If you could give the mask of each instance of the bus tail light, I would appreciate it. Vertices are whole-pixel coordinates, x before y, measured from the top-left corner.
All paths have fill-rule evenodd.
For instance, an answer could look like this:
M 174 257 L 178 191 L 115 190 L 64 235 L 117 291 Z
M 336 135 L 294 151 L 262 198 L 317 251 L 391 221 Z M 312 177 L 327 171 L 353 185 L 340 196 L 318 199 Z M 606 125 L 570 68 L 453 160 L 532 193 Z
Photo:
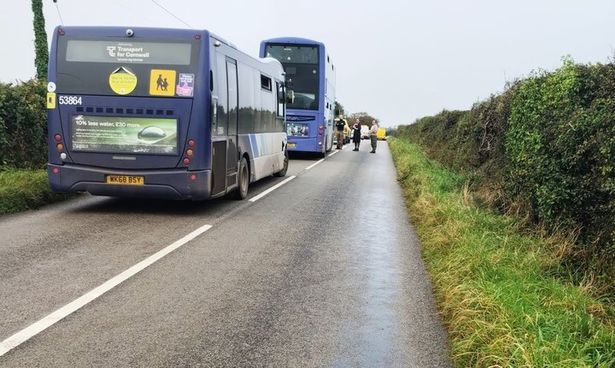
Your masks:
M 197 176 L 196 174 L 193 174 L 189 175 L 189 177 L 191 181 L 195 181 L 197 180 Z
M 57 133 L 54 136 L 54 138 L 56 142 L 60 142 L 62 141 L 62 137 L 61 134 Z
M 325 128 L 322 124 L 318 129 L 319 135 L 323 135 L 324 133 Z
M 52 173 L 54 174 L 58 174 L 60 173 L 60 169 L 57 167 L 53 167 L 52 169 Z
M 184 167 L 185 166 L 189 166 L 191 162 L 191 158 L 194 154 L 194 148 L 197 142 L 193 139 L 189 139 L 187 142 L 188 147 L 185 152 L 185 156 L 183 160 Z
M 57 143 L 56 146 L 57 151 L 61 153 L 64 149 L 64 145 L 61 143 Z

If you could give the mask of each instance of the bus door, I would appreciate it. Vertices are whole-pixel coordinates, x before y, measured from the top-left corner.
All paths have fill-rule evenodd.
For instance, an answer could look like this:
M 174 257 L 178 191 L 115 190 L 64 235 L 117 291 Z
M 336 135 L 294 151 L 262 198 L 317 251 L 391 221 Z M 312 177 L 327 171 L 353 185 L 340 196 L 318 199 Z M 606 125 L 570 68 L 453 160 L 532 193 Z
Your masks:
M 238 122 L 238 88 L 237 65 L 235 60 L 228 58 L 226 60 L 226 66 L 228 89 L 228 132 L 226 167 L 227 185 L 231 186 L 236 184 L 239 159 L 239 154 L 237 146 Z
M 227 186 L 227 152 L 228 138 L 229 108 L 228 98 L 229 94 L 228 89 L 226 59 L 223 54 L 216 54 L 216 62 L 215 75 L 217 96 L 213 96 L 215 106 L 212 121 L 212 183 L 211 194 L 214 196 L 225 193 Z

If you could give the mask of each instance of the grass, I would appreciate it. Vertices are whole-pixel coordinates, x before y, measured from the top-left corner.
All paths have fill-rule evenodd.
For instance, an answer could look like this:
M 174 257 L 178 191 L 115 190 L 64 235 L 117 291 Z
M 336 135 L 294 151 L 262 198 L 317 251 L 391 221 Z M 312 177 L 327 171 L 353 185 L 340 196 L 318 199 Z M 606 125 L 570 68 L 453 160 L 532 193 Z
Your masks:
M 476 205 L 465 185 L 467 179 L 427 159 L 420 149 L 405 140 L 393 139 L 390 143 L 400 182 L 404 190 L 409 211 L 423 245 L 423 255 L 431 274 L 439 308 L 449 332 L 454 366 L 462 367 L 615 367 L 615 321 L 613 307 L 592 297 L 586 289 L 566 282 L 552 275 L 559 262 L 557 242 L 524 232 L 514 218 L 502 216 Z
M 7 169 L 0 172 L 0 215 L 5 214 L 14 213 L 30 209 L 34 209 L 46 204 L 66 199 L 68 195 L 61 195 L 52 193 L 47 180 L 47 174 L 46 170 Z

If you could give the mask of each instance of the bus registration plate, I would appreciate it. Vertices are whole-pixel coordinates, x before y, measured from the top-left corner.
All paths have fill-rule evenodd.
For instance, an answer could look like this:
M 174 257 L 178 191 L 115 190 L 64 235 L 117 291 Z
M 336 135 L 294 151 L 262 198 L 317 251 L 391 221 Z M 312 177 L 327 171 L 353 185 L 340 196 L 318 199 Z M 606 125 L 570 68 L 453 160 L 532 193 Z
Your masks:
M 294 148 L 296 147 L 296 143 L 289 142 L 288 145 L 287 143 L 288 148 Z
M 110 175 L 106 176 L 106 183 L 108 184 L 119 185 L 137 185 L 139 186 L 144 185 L 144 177 L 142 176 L 125 176 L 113 175 Z

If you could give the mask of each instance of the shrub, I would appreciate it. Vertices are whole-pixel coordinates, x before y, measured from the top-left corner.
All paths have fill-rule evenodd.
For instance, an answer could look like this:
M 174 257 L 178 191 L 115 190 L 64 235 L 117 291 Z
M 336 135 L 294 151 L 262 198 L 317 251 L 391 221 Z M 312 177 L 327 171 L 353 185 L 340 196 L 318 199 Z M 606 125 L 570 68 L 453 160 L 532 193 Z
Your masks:
M 22 168 L 40 168 L 44 166 L 47 160 L 47 136 L 45 98 L 45 89 L 42 83 L 35 80 L 15 85 L 11 84 L 0 84 L 0 147 L 0 166 Z
M 605 245 L 612 243 L 615 223 L 615 85 L 615 65 L 576 65 L 567 59 L 562 68 L 552 73 L 543 73 L 532 77 L 522 83 L 512 102 L 512 111 L 506 136 L 506 154 L 509 160 L 506 189 L 513 196 L 526 199 L 530 204 L 536 219 L 552 227 L 579 228 L 582 242 Z
M 553 72 L 539 72 L 526 79 L 515 82 L 503 92 L 475 105 L 468 111 L 444 111 L 434 116 L 419 119 L 412 125 L 399 127 L 397 135 L 421 145 L 430 156 L 450 167 L 470 172 L 476 191 L 490 194 L 492 198 L 488 203 L 497 205 L 499 209 L 509 211 L 520 208 L 536 223 L 544 224 L 550 230 L 578 234 L 578 248 L 574 253 L 574 267 L 598 266 L 603 274 L 615 275 L 615 64 L 578 65 L 566 58 L 562 67 Z

